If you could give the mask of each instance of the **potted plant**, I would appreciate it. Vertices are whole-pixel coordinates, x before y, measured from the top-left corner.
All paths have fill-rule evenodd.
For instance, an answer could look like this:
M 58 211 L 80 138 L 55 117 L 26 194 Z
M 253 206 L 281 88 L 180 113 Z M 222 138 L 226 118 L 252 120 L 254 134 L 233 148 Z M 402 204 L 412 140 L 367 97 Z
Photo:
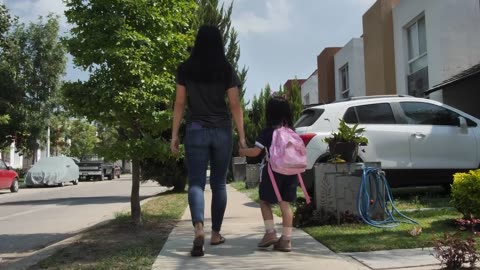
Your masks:
M 364 146 L 368 144 L 368 139 L 361 134 L 366 130 L 363 128 L 358 128 L 358 123 L 352 126 L 348 126 L 343 119 L 340 119 L 339 127 L 337 132 L 332 132 L 331 136 L 323 138 L 323 141 L 329 145 L 330 154 L 334 160 L 339 158 L 347 162 L 355 162 L 358 154 L 358 146 L 360 145 Z

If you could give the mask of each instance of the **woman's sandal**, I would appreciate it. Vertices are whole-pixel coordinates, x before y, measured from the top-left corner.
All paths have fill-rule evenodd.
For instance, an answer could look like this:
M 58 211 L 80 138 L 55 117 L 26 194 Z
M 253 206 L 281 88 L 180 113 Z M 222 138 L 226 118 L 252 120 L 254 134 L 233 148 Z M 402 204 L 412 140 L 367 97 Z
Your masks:
M 211 240 L 210 244 L 213 245 L 219 245 L 225 243 L 226 239 L 222 236 L 220 234 L 220 240 L 216 242 L 212 242 Z
M 191 252 L 190 252 L 192 257 L 197 257 L 204 256 L 204 235 L 203 235 L 195 237 L 193 242 L 193 246 Z

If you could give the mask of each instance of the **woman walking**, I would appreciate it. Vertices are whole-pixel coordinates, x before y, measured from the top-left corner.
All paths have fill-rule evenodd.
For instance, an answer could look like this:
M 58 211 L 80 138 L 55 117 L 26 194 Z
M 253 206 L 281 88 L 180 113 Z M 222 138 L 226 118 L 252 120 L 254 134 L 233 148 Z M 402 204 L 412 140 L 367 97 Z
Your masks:
M 236 126 L 240 141 L 240 147 L 246 147 L 243 123 L 243 114 L 240 102 L 239 91 L 240 82 L 232 66 L 226 58 L 221 34 L 217 26 L 200 26 L 190 57 L 178 67 L 176 78 L 176 97 L 175 101 L 171 143 L 171 152 L 177 154 L 179 150 L 179 139 L 178 135 L 180 123 L 186 106 L 187 107 L 186 120 L 185 151 L 189 183 L 188 198 L 195 234 L 191 256 L 204 256 L 204 192 L 208 164 L 210 164 L 210 185 L 212 192 L 211 216 L 212 222 L 211 245 L 216 245 L 224 243 L 225 239 L 220 233 L 227 201 L 226 184 L 226 176 L 231 158 L 232 148 L 232 116 Z M 227 97 L 229 106 L 227 106 L 226 98 Z

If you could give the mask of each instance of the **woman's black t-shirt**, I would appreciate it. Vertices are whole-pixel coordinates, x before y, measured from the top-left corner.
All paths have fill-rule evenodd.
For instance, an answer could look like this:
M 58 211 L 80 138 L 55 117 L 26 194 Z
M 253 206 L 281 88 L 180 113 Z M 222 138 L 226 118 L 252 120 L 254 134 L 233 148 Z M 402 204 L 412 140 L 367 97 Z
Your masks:
M 177 70 L 176 79 L 176 83 L 186 87 L 187 97 L 187 111 L 186 116 L 187 124 L 195 122 L 204 127 L 212 128 L 221 127 L 231 127 L 231 117 L 226 102 L 226 90 L 233 87 L 239 87 L 241 84 L 236 72 L 232 72 L 231 79 L 227 82 L 211 82 L 207 83 L 201 82 L 195 82 L 187 79 L 181 65 Z

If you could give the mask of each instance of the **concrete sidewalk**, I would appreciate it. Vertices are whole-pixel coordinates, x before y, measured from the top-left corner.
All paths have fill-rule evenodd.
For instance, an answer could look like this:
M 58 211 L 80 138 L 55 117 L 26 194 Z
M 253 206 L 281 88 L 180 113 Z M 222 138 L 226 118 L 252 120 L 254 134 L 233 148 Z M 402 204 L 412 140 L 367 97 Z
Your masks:
M 416 249 L 336 254 L 304 232 L 299 229 L 294 229 L 292 242 L 293 252 L 287 253 L 257 249 L 256 245 L 263 235 L 264 229 L 263 222 L 258 204 L 251 201 L 248 197 L 229 186 L 228 191 L 228 203 L 221 234 L 227 238 L 226 243 L 218 246 L 209 246 L 210 211 L 211 193 L 209 189 L 205 191 L 206 219 L 205 223 L 206 233 L 205 257 L 192 258 L 189 253 L 192 245 L 193 237 L 193 229 L 190 219 L 190 213 L 188 207 L 183 216 L 182 219 L 171 233 L 153 266 L 156 270 L 220 269 L 296 269 L 309 270 L 326 269 L 330 270 L 369 269 L 379 270 L 408 269 L 416 270 L 439 269 L 438 261 L 432 255 L 432 251 Z M 281 230 L 281 218 L 275 217 L 277 225 L 277 232 Z

